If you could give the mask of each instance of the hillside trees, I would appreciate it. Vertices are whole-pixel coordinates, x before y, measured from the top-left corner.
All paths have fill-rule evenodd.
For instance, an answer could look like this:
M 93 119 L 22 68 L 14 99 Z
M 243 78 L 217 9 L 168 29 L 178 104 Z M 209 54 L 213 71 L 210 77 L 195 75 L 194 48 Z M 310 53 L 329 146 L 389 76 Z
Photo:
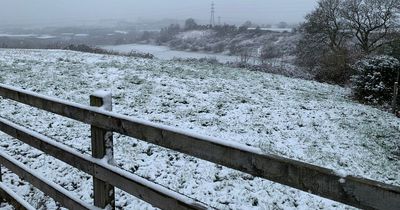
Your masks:
M 303 33 L 303 37 L 300 40 L 297 47 L 297 58 L 300 65 L 310 68 L 310 70 L 314 75 L 315 79 L 325 82 L 330 82 L 343 84 L 349 76 L 349 72 L 347 66 L 348 61 L 347 56 L 348 52 L 346 46 L 350 34 L 346 29 L 346 24 L 344 18 L 342 18 L 340 9 L 342 0 L 322 0 L 319 3 L 317 8 L 312 12 L 306 16 L 306 21 L 301 25 L 300 29 Z
M 391 41 L 390 34 L 395 30 L 396 26 L 397 17 L 400 7 L 400 0 L 320 0 L 316 9 L 306 16 L 306 21 L 301 25 L 300 29 L 303 35 L 297 46 L 297 60 L 299 64 L 310 69 L 317 80 L 342 84 L 348 82 L 352 73 L 349 64 L 353 63 L 360 57 L 375 53 L 386 43 Z
M 247 21 L 241 25 L 238 29 L 238 32 L 241 33 L 246 32 L 248 29 L 249 28 L 253 26 L 253 23 L 251 21 Z
M 179 24 L 171 24 L 171 25 L 165 28 L 161 29 L 160 34 L 158 40 L 159 43 L 161 43 L 169 41 L 173 39 L 175 35 L 177 35 L 181 30 L 181 29 Z
M 238 30 L 236 26 L 235 25 L 231 25 L 225 24 L 224 25 L 220 25 L 214 26 L 213 30 L 215 31 L 217 36 L 220 37 L 232 36 L 237 34 L 237 30 Z
M 283 22 L 279 22 L 277 26 L 279 28 L 288 28 L 289 26 L 290 25 L 286 22 L 282 21 Z
M 400 8 L 400 0 L 345 0 L 341 10 L 341 15 L 346 21 L 347 29 L 352 32 L 353 36 L 357 39 L 356 45 L 359 46 L 364 54 L 369 54 L 376 50 L 388 41 L 385 39 L 389 33 L 397 27 L 398 15 Z
M 192 30 L 196 30 L 198 27 L 198 25 L 193 18 L 190 18 L 186 20 L 185 23 L 184 30 L 187 31 Z

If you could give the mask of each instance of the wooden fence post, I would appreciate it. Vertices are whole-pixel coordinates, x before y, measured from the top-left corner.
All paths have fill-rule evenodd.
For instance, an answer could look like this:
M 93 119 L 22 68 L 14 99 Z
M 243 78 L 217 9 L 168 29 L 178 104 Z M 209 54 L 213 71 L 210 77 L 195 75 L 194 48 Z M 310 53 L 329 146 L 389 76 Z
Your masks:
M 397 101 L 399 89 L 398 84 L 398 82 L 395 82 L 394 87 L 394 91 L 392 103 L 392 110 L 394 114 L 398 114 L 396 113 L 397 111 Z
M 112 132 L 93 126 L 91 126 L 91 134 L 92 156 L 95 158 L 101 159 L 106 158 L 109 163 L 113 162 L 113 136 Z M 101 208 L 110 207 L 115 210 L 115 191 L 113 186 L 103 181 L 93 177 L 93 185 L 94 201 L 94 205 Z M 90 106 L 100 107 L 108 111 L 112 111 L 112 100 L 111 94 L 103 91 L 96 91 L 94 94 L 90 95 Z

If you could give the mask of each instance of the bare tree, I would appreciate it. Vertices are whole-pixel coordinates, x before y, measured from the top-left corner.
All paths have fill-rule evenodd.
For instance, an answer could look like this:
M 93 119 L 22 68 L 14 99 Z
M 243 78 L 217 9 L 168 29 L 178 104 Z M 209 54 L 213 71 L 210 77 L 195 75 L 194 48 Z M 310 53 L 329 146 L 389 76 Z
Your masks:
M 241 48 L 240 46 L 239 53 L 240 63 L 245 64 L 247 64 L 250 60 L 250 59 L 252 56 L 252 54 L 250 49 L 245 47 L 246 46 L 242 46 Z
M 283 54 L 281 50 L 276 46 L 272 44 L 266 44 L 266 45 L 262 47 L 259 51 L 258 55 L 258 59 L 261 64 L 266 64 L 268 60 L 275 58 L 281 57 Z
M 376 52 L 384 45 L 396 38 L 394 33 L 400 9 L 400 0 L 320 0 L 317 7 L 313 12 L 306 16 L 306 22 L 299 28 L 303 33 L 302 38 L 299 40 L 296 51 L 298 64 L 310 69 L 317 79 L 323 81 L 342 81 L 349 77 L 351 73 L 348 65 L 362 56 Z M 353 43 L 359 47 L 355 48 L 348 47 Z
M 347 32 L 346 27 L 345 20 L 341 16 L 341 12 L 342 0 L 321 0 L 318 4 L 318 6 L 313 12 L 306 16 L 306 22 L 302 26 L 303 31 L 309 34 L 313 34 L 314 38 L 327 45 L 331 50 L 336 52 L 342 50 L 344 46 L 345 40 L 349 37 L 349 33 Z
M 320 0 L 316 9 L 306 16 L 306 21 L 301 25 L 300 29 L 303 33 L 302 37 L 299 41 L 296 49 L 297 61 L 298 64 L 307 68 L 317 81 L 330 82 L 338 84 L 342 84 L 348 81 L 350 73 L 348 66 L 350 61 L 348 58 L 348 43 L 351 39 L 351 34 L 346 28 L 346 20 L 342 16 L 341 10 L 344 0 Z
M 385 39 L 390 32 L 395 29 L 400 7 L 400 0 L 345 0 L 341 10 L 341 16 L 345 19 L 348 28 L 357 40 L 357 44 L 365 54 L 369 54 L 385 44 Z

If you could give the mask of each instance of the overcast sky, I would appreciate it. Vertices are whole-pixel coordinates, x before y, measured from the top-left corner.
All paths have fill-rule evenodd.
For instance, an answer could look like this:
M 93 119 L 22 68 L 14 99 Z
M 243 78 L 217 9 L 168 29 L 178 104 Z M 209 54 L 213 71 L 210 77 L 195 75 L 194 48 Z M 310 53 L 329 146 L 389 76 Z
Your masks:
M 210 17 L 211 0 L 0 0 L 0 25 L 39 24 L 44 25 L 62 23 L 75 23 L 79 24 L 82 21 L 93 21 L 103 19 L 115 19 L 136 20 L 140 18 L 155 20 L 167 18 L 176 19 L 185 19 L 189 17 L 193 17 L 200 22 L 208 21 Z M 249 20 L 259 23 L 275 23 L 280 21 L 284 21 L 292 23 L 301 21 L 307 13 L 315 7 L 317 0 L 214 0 L 216 11 L 216 22 L 221 15 L 222 22 L 233 23 L 243 22 Z

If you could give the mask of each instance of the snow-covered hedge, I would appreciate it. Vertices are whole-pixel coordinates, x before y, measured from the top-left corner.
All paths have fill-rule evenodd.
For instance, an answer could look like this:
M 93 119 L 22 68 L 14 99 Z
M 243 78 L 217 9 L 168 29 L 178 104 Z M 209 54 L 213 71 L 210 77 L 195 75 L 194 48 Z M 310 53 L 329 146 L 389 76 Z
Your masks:
M 354 95 L 357 99 L 367 103 L 376 104 L 381 104 L 388 103 L 392 100 L 393 94 L 394 84 L 397 80 L 400 69 L 400 62 L 395 58 L 388 56 L 383 55 L 377 56 L 370 57 L 363 59 L 356 63 L 353 67 L 357 74 L 352 78 Z

